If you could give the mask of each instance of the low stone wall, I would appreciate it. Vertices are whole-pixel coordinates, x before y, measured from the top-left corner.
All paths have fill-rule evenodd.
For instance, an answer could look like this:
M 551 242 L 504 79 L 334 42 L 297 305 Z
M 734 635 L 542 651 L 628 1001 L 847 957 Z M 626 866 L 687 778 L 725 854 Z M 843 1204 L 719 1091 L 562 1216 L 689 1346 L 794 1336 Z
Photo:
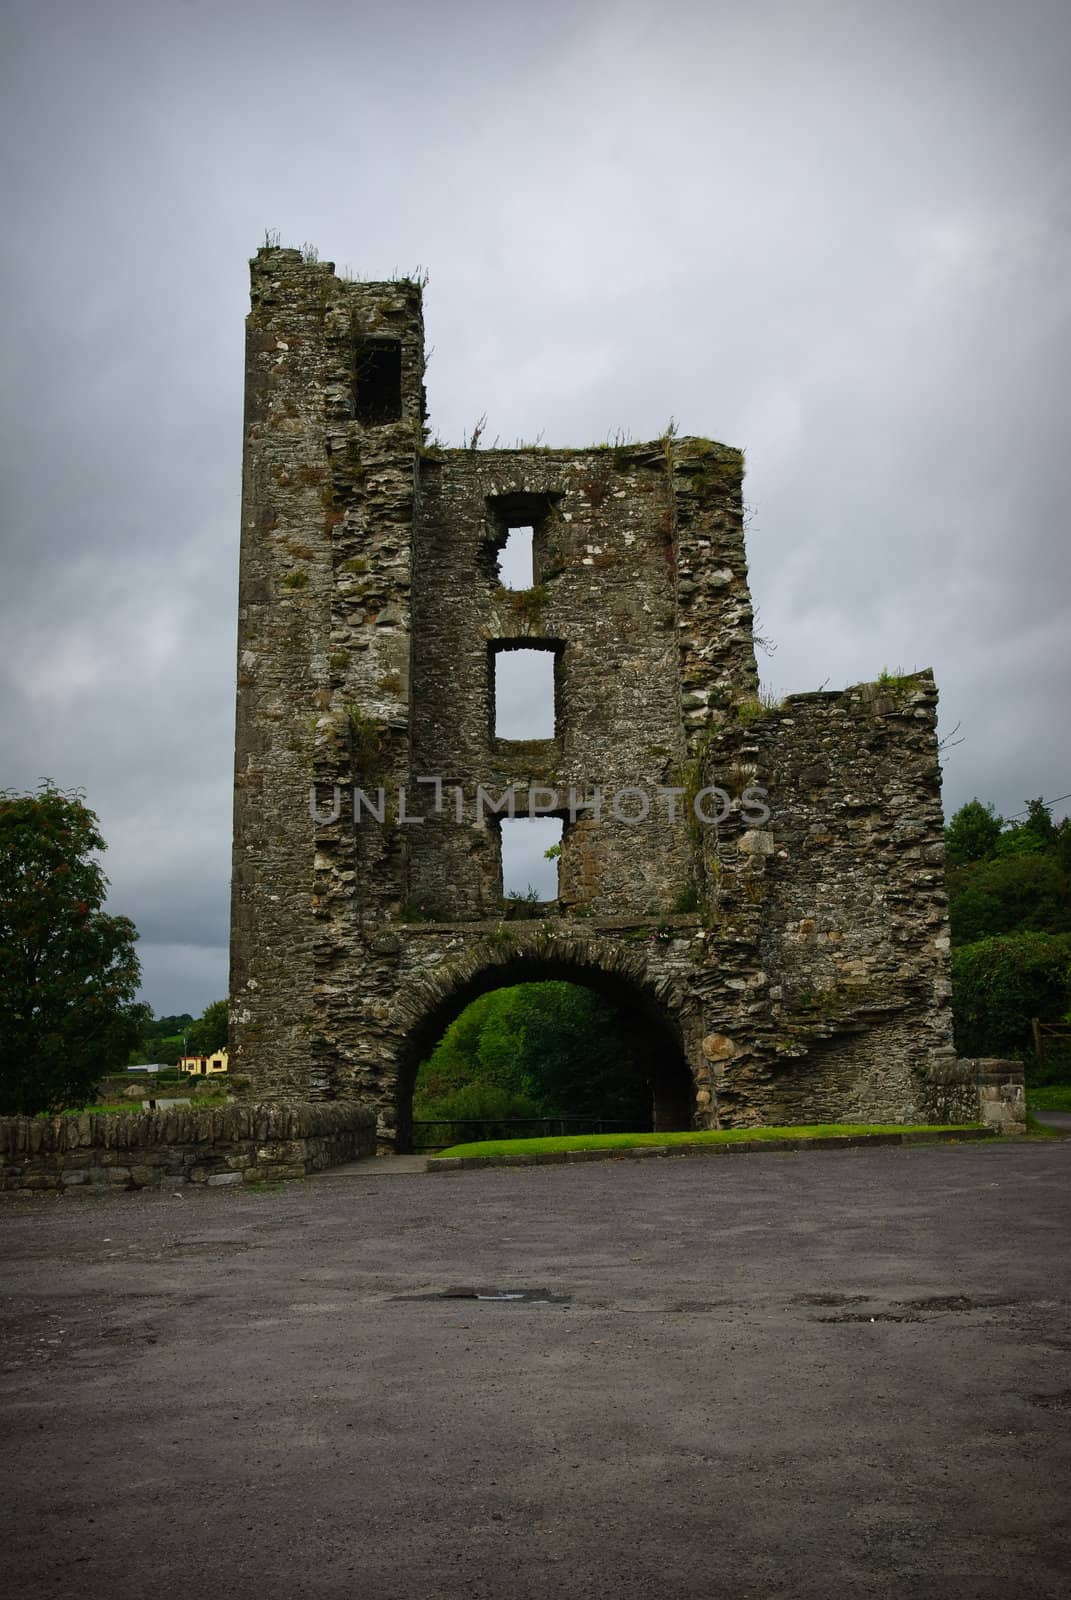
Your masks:
M 297 1177 L 375 1152 L 376 1118 L 372 1109 L 347 1103 L 286 1105 L 234 1105 L 219 1109 L 173 1108 L 158 1112 L 98 1114 L 49 1118 L 0 1118 L 0 1189 L 20 1192 L 155 1187 L 197 1183 L 218 1186 Z
M 1024 1070 L 1022 1062 L 1011 1060 L 981 1059 L 970 1062 L 974 1070 L 980 1121 L 999 1132 L 1012 1134 L 1026 1131 L 1026 1111 Z
M 1023 1063 L 1014 1060 L 958 1058 L 952 1048 L 934 1052 L 920 1082 L 918 1097 L 919 1108 L 926 1120 L 937 1122 L 978 1122 L 1000 1133 L 1012 1134 L 1026 1132 L 1026 1107 Z

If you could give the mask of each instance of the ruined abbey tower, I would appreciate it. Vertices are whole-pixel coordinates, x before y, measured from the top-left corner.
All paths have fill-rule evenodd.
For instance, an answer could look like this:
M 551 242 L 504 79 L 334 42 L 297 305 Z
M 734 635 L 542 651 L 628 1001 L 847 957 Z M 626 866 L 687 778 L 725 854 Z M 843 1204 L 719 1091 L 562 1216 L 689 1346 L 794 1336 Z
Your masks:
M 935 689 L 930 673 L 791 697 L 774 709 L 759 702 L 741 512 L 742 455 L 699 437 L 583 449 L 439 449 L 426 443 L 421 287 L 412 282 L 351 283 L 294 250 L 263 248 L 254 259 L 248 328 L 238 676 L 231 995 L 233 1060 L 261 1100 L 357 1100 L 376 1107 L 383 1146 L 406 1148 L 413 1078 L 419 1061 L 465 1004 L 486 989 L 531 978 L 564 977 L 602 990 L 625 1009 L 647 1056 L 656 1128 L 977 1115 L 973 1088 L 953 1064 Z M 504 916 L 500 839 L 510 811 L 476 803 L 509 792 L 517 819 L 536 809 L 562 818 L 558 897 L 530 921 Z M 553 734 L 523 741 L 496 735 L 495 679 L 502 652 L 534 649 L 554 678 Z M 512 528 L 534 529 L 532 587 L 503 588 L 497 558 Z

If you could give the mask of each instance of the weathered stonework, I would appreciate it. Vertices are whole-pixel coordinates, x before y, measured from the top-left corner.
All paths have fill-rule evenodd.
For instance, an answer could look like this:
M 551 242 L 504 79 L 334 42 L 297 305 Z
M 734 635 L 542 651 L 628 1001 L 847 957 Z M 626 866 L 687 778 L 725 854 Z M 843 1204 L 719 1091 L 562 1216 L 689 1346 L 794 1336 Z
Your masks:
M 375 1152 L 375 1116 L 366 1108 L 355 1105 L 250 1105 L 214 1109 L 172 1108 L 161 1112 L 88 1114 L 50 1118 L 0 1118 L 0 1190 L 30 1193 L 55 1189 L 77 1193 L 108 1188 L 133 1189 L 194 1183 L 212 1187 L 298 1177 Z
M 657 1128 L 826 1120 L 939 1121 L 952 1046 L 935 689 L 929 672 L 828 694 L 796 695 L 772 711 L 759 702 L 742 524 L 740 452 L 695 437 L 583 450 L 442 450 L 425 442 L 421 292 L 415 283 L 347 283 L 294 250 L 262 249 L 252 264 L 240 597 L 232 941 L 232 1060 L 261 1100 L 358 1101 L 377 1110 L 381 1143 L 405 1149 L 415 1067 L 445 1025 L 480 991 L 528 978 L 565 976 L 603 990 L 625 1008 L 648 1047 Z M 473 806 L 478 786 L 497 798 L 512 784 L 521 816 L 531 801 L 564 817 L 558 899 L 538 922 L 503 921 L 499 825 Z M 518 646 L 552 651 L 555 665 L 555 737 L 531 742 L 494 736 L 494 656 Z M 500 586 L 496 555 L 515 526 L 534 527 L 534 587 L 519 593 Z M 648 795 L 651 813 L 637 825 L 609 812 L 609 797 L 626 788 Z M 732 796 L 723 821 L 716 799 L 691 804 L 711 784 Z M 383 803 L 354 818 L 354 788 Z M 767 821 L 744 791 L 766 789 Z

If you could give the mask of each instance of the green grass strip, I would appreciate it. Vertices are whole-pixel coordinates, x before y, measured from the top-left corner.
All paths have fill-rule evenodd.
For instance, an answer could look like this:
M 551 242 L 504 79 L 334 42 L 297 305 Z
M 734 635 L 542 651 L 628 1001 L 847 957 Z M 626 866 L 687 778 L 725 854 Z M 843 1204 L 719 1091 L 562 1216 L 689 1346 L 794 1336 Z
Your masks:
M 1071 1085 L 1048 1085 L 1035 1087 L 1028 1086 L 1026 1093 L 1028 1108 L 1032 1111 L 1038 1110 L 1071 1112 Z
M 958 1133 L 979 1124 L 916 1125 L 898 1124 L 821 1124 L 659 1133 L 617 1133 L 485 1141 L 456 1145 L 435 1154 L 443 1158 L 537 1154 L 573 1151 L 627 1149 L 648 1146 L 652 1147 L 699 1146 L 750 1141 L 820 1138 L 851 1135 Z
M 1040 1121 L 1028 1107 L 1026 1114 L 1026 1132 L 1027 1136 L 1043 1138 L 1064 1138 L 1068 1136 L 1059 1128 L 1051 1126 Z

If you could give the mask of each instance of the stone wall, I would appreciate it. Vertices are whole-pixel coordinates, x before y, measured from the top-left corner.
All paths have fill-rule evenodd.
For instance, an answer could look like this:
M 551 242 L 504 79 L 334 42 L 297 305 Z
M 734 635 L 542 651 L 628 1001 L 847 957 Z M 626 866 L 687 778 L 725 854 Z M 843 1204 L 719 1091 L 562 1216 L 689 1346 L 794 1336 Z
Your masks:
M 1026 1131 L 1026 1104 L 1023 1066 L 1021 1062 L 996 1059 L 981 1059 L 966 1063 L 976 1084 L 979 1120 L 1002 1133 L 1016 1133 Z
M 298 251 L 262 250 L 253 264 L 252 307 L 247 323 L 245 437 L 238 640 L 231 994 L 238 999 L 232 1025 L 237 1068 L 244 1054 L 260 1064 L 279 1098 L 320 1099 L 331 1095 L 331 1065 L 318 1041 L 314 992 L 332 944 L 330 890 L 335 872 L 347 873 L 353 891 L 353 831 L 327 830 L 317 844 L 309 815 L 309 782 L 346 772 L 400 777 L 407 748 L 411 540 L 416 490 L 415 464 L 423 413 L 423 335 L 419 288 L 411 283 L 357 284 L 337 279 L 330 265 L 307 261 Z M 402 894 L 399 853 L 391 837 L 365 835 L 374 858 L 361 863 L 360 885 L 367 916 L 376 917 Z M 397 352 L 396 393 L 369 407 L 357 404 L 360 393 L 377 400 L 385 386 L 372 361 L 378 349 Z M 317 891 L 326 917 L 312 915 Z
M 736 1005 L 725 995 L 732 1049 L 715 1069 L 717 1101 L 736 1120 L 914 1120 L 924 1112 L 923 1082 L 931 1062 L 952 1048 L 940 779 L 936 737 L 936 690 L 929 671 L 840 691 L 790 696 L 780 707 L 746 706 L 712 733 L 703 746 L 696 783 L 721 785 L 736 798 L 751 784 L 765 788 L 769 819 L 756 828 L 738 803 L 723 822 L 701 825 L 698 852 L 704 902 L 709 906 L 712 999 L 719 974 L 740 991 Z
M 247 345 L 247 405 L 240 598 L 232 944 L 232 1061 L 263 1101 L 355 1101 L 376 1109 L 381 1144 L 404 1149 L 415 1063 L 468 999 L 503 982 L 558 976 L 600 988 L 624 1009 L 644 1040 L 659 1127 L 817 1120 L 920 1121 L 947 1098 L 952 1053 L 935 686 L 929 672 L 789 699 L 774 709 L 760 703 L 742 523 L 742 455 L 700 437 L 574 450 L 439 449 L 424 429 L 421 293 L 416 283 L 351 284 L 294 251 L 264 249 L 255 260 Z M 475 806 L 478 789 L 563 817 L 558 896 L 534 926 L 504 921 L 500 820 Z M 495 661 L 503 649 L 549 651 L 556 671 L 554 737 L 504 740 L 494 730 Z M 512 527 L 534 528 L 534 583 L 522 592 L 502 587 L 496 561 Z M 641 826 L 613 813 L 610 797 L 626 788 L 649 797 Z M 696 819 L 691 803 L 714 784 L 728 793 Z M 766 791 L 767 822 L 747 800 L 754 787 Z M 378 808 L 354 814 L 358 789 Z
M 0 1118 L 0 1188 L 20 1192 L 59 1189 L 77 1191 L 104 1186 L 125 1189 L 198 1183 L 219 1186 L 297 1177 L 375 1152 L 375 1116 L 371 1110 L 352 1104 L 341 1106 L 285 1106 L 239 1105 L 214 1110 L 178 1108 L 152 1113 L 91 1114 L 50 1118 Z

